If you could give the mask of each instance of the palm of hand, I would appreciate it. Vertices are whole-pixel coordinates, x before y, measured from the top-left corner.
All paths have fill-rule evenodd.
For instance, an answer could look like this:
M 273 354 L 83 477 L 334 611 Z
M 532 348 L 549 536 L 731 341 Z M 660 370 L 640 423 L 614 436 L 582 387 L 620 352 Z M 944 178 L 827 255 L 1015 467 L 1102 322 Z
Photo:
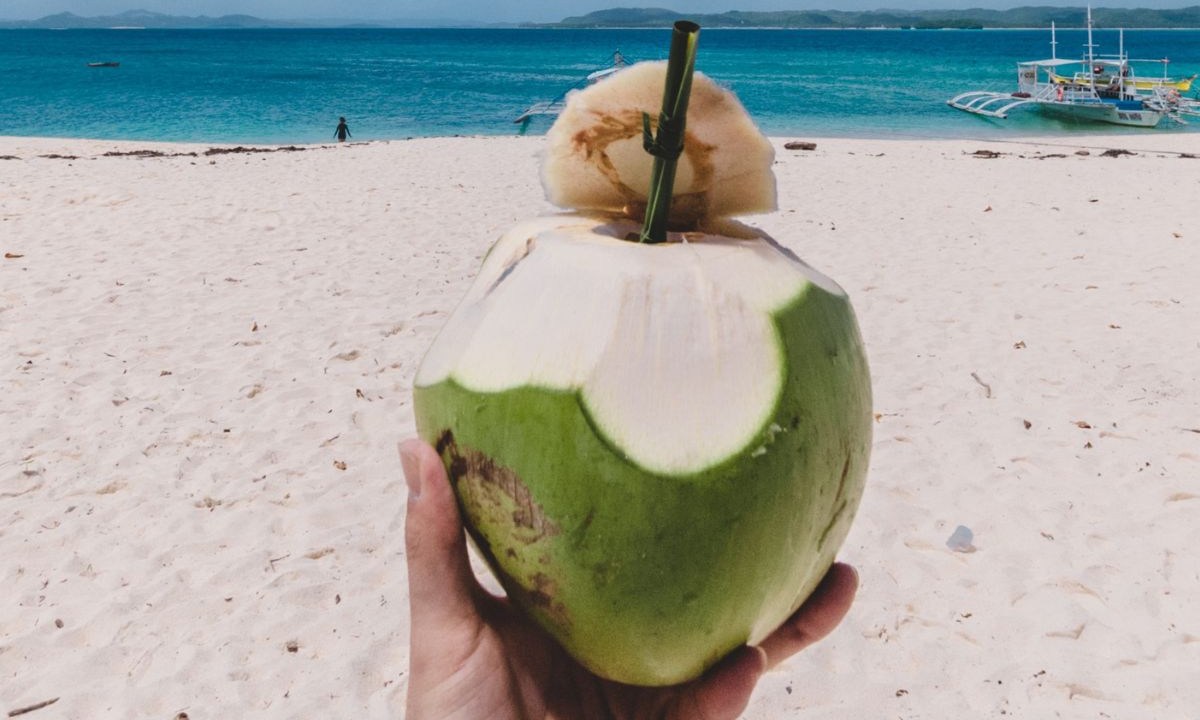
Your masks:
M 768 668 L 829 634 L 849 609 L 858 581 L 850 566 L 835 565 L 806 604 L 758 647 L 742 647 L 700 678 L 684 685 L 650 689 L 616 683 L 592 675 L 502 598 L 493 597 L 477 583 L 470 569 L 458 509 L 440 460 L 428 444 L 412 442 L 401 447 L 410 490 L 406 535 L 411 610 L 410 667 L 406 717 L 410 720 L 527 720 L 574 720 L 600 718 L 619 720 L 733 720 L 743 711 L 759 677 Z

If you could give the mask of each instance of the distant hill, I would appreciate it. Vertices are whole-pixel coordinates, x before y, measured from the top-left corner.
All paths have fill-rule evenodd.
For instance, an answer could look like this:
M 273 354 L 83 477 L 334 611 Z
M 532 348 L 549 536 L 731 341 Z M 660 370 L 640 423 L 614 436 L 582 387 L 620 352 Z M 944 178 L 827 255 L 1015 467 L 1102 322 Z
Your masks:
M 267 19 L 242 14 L 226 15 L 217 17 L 199 16 L 177 16 L 141 10 L 132 10 L 115 15 L 86 17 L 67 12 L 59 13 L 28 21 L 0 21 L 0 29 L 95 29 L 125 27 L 156 29 L 245 29 L 268 28 L 345 27 L 370 28 L 375 27 L 430 27 L 467 26 L 471 24 L 446 20 L 396 20 L 369 22 L 349 19 L 303 20 L 289 20 Z
M 267 20 L 247 15 L 228 15 L 217 17 L 200 16 L 196 17 L 176 16 L 140 10 L 132 10 L 120 14 L 108 16 L 84 17 L 68 12 L 45 16 L 36 20 L 2 22 L 0 27 L 13 28 L 69 29 L 125 27 L 162 28 L 255 28 L 278 27 L 299 27 L 303 24 L 287 21 Z
M 903 11 L 898 10 L 852 11 L 786 11 L 754 12 L 734 11 L 710 14 L 687 14 L 660 8 L 615 8 L 567 18 L 557 23 L 528 26 L 574 28 L 637 27 L 664 27 L 679 19 L 690 19 L 707 28 L 769 27 L 774 28 L 914 28 L 919 29 L 1044 28 L 1053 22 L 1060 27 L 1086 27 L 1086 7 L 1020 7 L 1007 10 L 988 10 L 982 9 Z M 1094 8 L 1092 12 L 1094 25 L 1104 28 L 1200 28 L 1200 5 L 1179 9 L 1148 9 Z
M 592 28 L 634 27 L 667 27 L 676 20 L 688 18 L 707 28 L 735 28 L 758 27 L 783 28 L 914 28 L 918 29 L 1045 28 L 1053 22 L 1060 27 L 1085 27 L 1086 7 L 1048 7 L 1040 6 L 997 10 L 974 9 L 909 11 L 895 10 L 856 11 L 780 11 L 762 12 L 730 11 L 721 13 L 687 14 L 661 8 L 618 8 L 602 10 L 552 23 L 525 23 L 523 27 Z M 27 21 L 0 21 L 0 28 L 59 29 L 132 27 L 160 29 L 200 29 L 339 27 L 490 27 L 484 24 L 450 20 L 408 20 L 366 21 L 347 19 L 298 20 L 267 19 L 241 14 L 218 16 L 177 16 L 141 10 L 131 10 L 116 15 L 87 17 L 65 12 Z M 1200 28 L 1200 9 L 1200 5 L 1177 9 L 1151 9 L 1093 8 L 1094 25 L 1104 28 Z

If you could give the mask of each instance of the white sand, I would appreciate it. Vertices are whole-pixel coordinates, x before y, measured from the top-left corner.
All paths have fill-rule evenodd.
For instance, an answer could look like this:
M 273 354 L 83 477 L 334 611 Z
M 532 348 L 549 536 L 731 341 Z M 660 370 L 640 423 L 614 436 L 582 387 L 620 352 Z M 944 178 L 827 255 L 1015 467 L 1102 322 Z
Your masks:
M 311 718 L 395 718 L 405 690 L 408 631 L 402 523 L 405 492 L 394 444 L 413 433 L 410 388 L 416 364 L 496 235 L 519 219 L 551 211 L 538 186 L 539 138 L 418 140 L 261 154 L 158 158 L 99 157 L 108 150 L 204 151 L 206 147 L 0 137 L 0 193 L 0 256 L 0 293 L 0 713 L 59 697 L 26 718 Z M 751 219 L 843 284 L 856 304 L 872 362 L 878 418 L 868 494 L 842 556 L 863 574 L 859 601 L 834 637 L 764 678 L 746 716 L 753 718 L 1191 718 L 1200 704 L 1200 283 L 1200 162 L 1165 151 L 1200 153 L 1200 134 L 1161 133 L 1027 143 L 822 140 L 813 152 L 779 151 L 780 212 Z M 959 523 L 974 530 L 975 553 L 954 553 L 944 544 Z M 1099 157 L 1106 146 L 1138 150 L 1136 157 Z M 992 160 L 968 155 L 981 147 L 1006 153 Z

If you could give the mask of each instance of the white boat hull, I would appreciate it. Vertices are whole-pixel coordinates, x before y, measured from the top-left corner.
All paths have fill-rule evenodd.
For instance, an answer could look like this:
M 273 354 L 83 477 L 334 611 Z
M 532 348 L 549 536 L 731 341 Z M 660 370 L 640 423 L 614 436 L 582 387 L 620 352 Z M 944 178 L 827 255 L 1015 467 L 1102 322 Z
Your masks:
M 1116 125 L 1153 128 L 1159 124 L 1164 116 L 1158 111 L 1147 109 L 1125 109 L 1111 103 L 1100 102 L 1092 103 L 1048 101 L 1040 101 L 1035 104 L 1043 114 L 1067 120 L 1107 123 Z

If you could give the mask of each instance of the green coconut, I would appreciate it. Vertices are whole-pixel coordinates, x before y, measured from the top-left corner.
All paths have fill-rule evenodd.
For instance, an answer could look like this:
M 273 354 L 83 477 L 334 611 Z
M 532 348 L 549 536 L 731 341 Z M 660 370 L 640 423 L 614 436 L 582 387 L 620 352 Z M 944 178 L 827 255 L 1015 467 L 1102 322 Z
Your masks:
M 416 376 L 414 399 L 418 433 L 438 449 L 455 489 L 469 534 L 510 597 L 584 666 L 601 677 L 635 685 L 667 686 L 694 678 L 738 646 L 761 642 L 805 601 L 827 571 L 847 533 L 863 492 L 871 439 L 870 381 L 864 350 L 850 302 L 843 290 L 760 231 L 700 212 L 686 232 L 671 232 L 663 244 L 627 242 L 640 228 L 637 220 L 602 206 L 613 201 L 611 194 L 582 212 L 536 219 L 513 228 L 494 244 L 470 289 L 429 350 Z M 618 193 L 635 194 L 647 183 L 635 166 L 622 176 L 601 145 L 587 146 L 580 133 L 552 133 L 551 159 L 604 166 Z M 634 117 L 640 106 L 606 114 L 574 97 L 560 124 L 600 117 L 608 132 L 595 143 L 614 143 L 613 117 Z M 731 215 L 741 206 L 720 190 L 719 166 L 691 192 L 699 200 L 688 207 L 720 207 Z M 714 149 L 695 162 L 711 165 L 717 149 L 743 159 L 760 144 L 739 153 L 695 134 L 689 126 L 688 142 Z M 745 115 L 730 93 L 719 91 L 723 106 Z M 601 84 L 608 95 L 620 97 L 618 76 Z M 761 209 L 762 192 L 733 192 L 753 199 L 747 207 Z M 768 165 L 755 171 L 775 189 Z M 712 82 L 696 76 L 704 94 Z

